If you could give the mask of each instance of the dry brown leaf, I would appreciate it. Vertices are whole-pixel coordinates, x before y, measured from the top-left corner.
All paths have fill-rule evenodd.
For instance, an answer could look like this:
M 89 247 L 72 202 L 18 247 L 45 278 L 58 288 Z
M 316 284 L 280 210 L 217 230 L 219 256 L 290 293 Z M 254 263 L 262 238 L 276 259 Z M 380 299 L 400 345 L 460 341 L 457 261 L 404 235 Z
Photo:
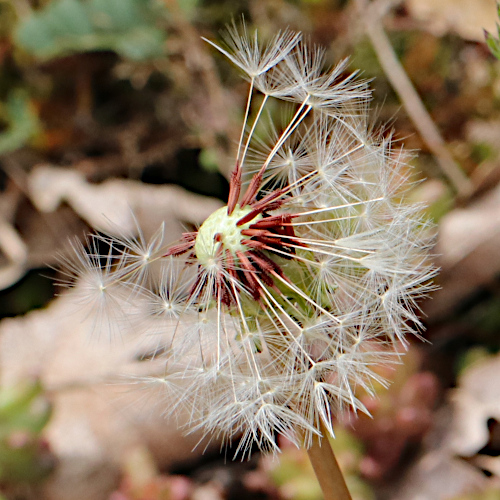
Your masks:
M 496 32 L 495 23 L 497 19 L 496 0 L 407 0 L 406 4 L 412 16 L 423 23 L 426 29 L 438 36 L 441 36 L 449 32 L 454 32 L 466 39 L 484 42 L 484 36 L 483 29 L 493 32 Z
M 94 229 L 114 235 L 132 236 L 137 233 L 137 224 L 147 234 L 155 232 L 160 225 L 165 222 L 165 233 L 173 240 L 177 239 L 183 230 L 182 222 L 200 224 L 214 211 L 221 206 L 221 202 L 215 199 L 193 194 L 177 186 L 169 185 L 150 185 L 134 181 L 112 179 L 99 184 L 88 183 L 83 174 L 77 171 L 49 166 L 38 166 L 32 173 L 28 181 L 31 200 L 41 212 L 53 212 L 65 201 Z
M 389 500 L 447 500 L 460 495 L 482 491 L 488 483 L 483 474 L 476 468 L 461 460 L 452 457 L 445 452 L 433 451 L 426 454 L 410 468 L 393 491 L 383 496 Z
M 105 500 L 116 486 L 123 459 L 128 451 L 138 446 L 147 446 L 156 458 L 161 467 L 191 459 L 204 450 L 201 445 L 193 455 L 192 450 L 200 438 L 194 434 L 185 438 L 175 422 L 164 417 L 163 412 L 171 403 L 159 392 L 130 383 L 130 377 L 140 377 L 153 373 L 162 373 L 164 368 L 162 360 L 140 361 L 140 354 L 154 351 L 161 339 L 153 334 L 139 339 L 129 332 L 119 339 L 97 338 L 92 335 L 93 326 L 92 317 L 81 321 L 75 313 L 75 293 L 69 292 L 55 300 L 47 309 L 32 312 L 23 317 L 3 320 L 0 324 L 0 384 L 8 386 L 32 377 L 39 377 L 51 396 L 54 406 L 54 413 L 45 433 L 51 448 L 59 460 L 55 473 L 44 485 L 43 500 Z
M 497 356 L 478 362 L 469 368 L 460 378 L 458 388 L 452 392 L 451 401 L 453 405 L 453 419 L 450 427 L 447 441 L 449 448 L 459 455 L 469 457 L 476 454 L 488 443 L 489 437 L 488 420 L 492 418 L 500 422 L 500 356 Z
M 437 258 L 437 263 L 442 269 L 439 278 L 441 289 L 433 294 L 433 300 L 425 303 L 425 311 L 427 315 L 434 317 L 447 314 L 461 301 L 467 297 L 475 289 L 489 283 L 500 270 L 500 198 L 500 184 L 497 187 L 466 208 L 457 208 L 447 214 L 440 223 L 436 250 Z
M 0 214 L 0 254 L 5 258 L 0 267 L 0 290 L 5 288 L 11 285 L 23 276 L 26 268 L 26 264 L 28 256 L 28 249 L 18 232 L 10 223 L 2 219 Z
M 147 238 L 164 223 L 164 233 L 170 242 L 176 240 L 185 229 L 184 223 L 199 225 L 221 205 L 221 201 L 191 193 L 177 186 L 167 185 L 155 186 L 127 180 L 111 180 L 98 184 L 87 183 L 82 172 L 45 165 L 35 168 L 28 178 L 29 195 L 33 204 L 42 215 L 32 209 L 24 215 L 21 229 L 17 232 L 8 220 L 0 220 L 0 290 L 9 287 L 21 278 L 31 268 L 57 264 L 57 256 L 64 244 L 77 229 L 81 229 L 81 218 L 96 230 L 127 237 L 137 236 L 139 226 Z M 74 217 L 69 209 L 60 210 L 61 203 L 67 203 L 79 217 Z M 6 212 L 5 207 L 0 206 L 0 213 Z
M 483 455 L 479 453 L 491 439 L 488 425 L 490 418 L 500 422 L 500 356 L 495 356 L 472 365 L 460 378 L 457 388 L 450 393 L 449 403 L 436 414 L 433 431 L 427 436 L 421 458 L 410 468 L 404 476 L 386 495 L 391 500 L 442 500 L 469 493 L 480 493 L 491 487 L 500 487 L 500 457 Z M 483 470 L 489 471 L 491 478 L 484 475 Z

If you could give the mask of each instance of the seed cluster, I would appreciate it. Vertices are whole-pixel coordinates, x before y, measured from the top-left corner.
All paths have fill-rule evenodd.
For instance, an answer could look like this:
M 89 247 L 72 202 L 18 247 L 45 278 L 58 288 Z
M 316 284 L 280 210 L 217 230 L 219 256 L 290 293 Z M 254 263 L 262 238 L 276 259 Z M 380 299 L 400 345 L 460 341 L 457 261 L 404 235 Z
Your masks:
M 228 306 L 236 303 L 235 289 L 232 283 L 236 282 L 246 289 L 260 305 L 264 307 L 260 299 L 264 294 L 264 286 L 275 288 L 274 278 L 287 279 L 278 263 L 268 256 L 268 252 L 290 260 L 295 253 L 295 247 L 305 246 L 295 236 L 293 228 L 290 224 L 294 214 L 270 215 L 272 211 L 278 209 L 284 202 L 287 189 L 278 189 L 260 200 L 255 199 L 258 191 L 254 189 L 253 196 L 246 195 L 244 199 L 251 198 L 248 204 L 242 207 L 233 203 L 214 212 L 202 225 L 196 233 L 186 233 L 182 236 L 186 243 L 172 247 L 165 255 L 179 255 L 188 251 L 191 259 L 196 259 L 201 266 L 219 268 L 219 276 L 215 281 L 215 286 L 212 292 L 215 298 L 220 297 L 222 302 Z M 241 186 L 241 169 L 236 169 L 237 176 L 233 174 L 230 185 L 230 199 L 237 200 Z M 191 290 L 199 290 L 203 284 L 202 277 L 198 278 Z

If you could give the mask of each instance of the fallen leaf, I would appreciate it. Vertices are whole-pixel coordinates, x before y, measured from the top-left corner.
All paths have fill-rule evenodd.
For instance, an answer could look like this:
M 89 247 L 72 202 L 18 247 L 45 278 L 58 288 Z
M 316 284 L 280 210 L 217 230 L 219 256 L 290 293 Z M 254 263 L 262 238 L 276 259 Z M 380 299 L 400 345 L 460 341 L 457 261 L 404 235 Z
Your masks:
M 444 500 L 468 494 L 480 494 L 500 485 L 500 458 L 479 453 L 490 441 L 489 422 L 493 419 L 500 422 L 500 356 L 498 355 L 477 362 L 469 367 L 458 380 L 458 387 L 450 392 L 447 403 L 436 413 L 433 429 L 426 438 L 421 456 L 404 475 L 386 490 L 383 497 L 392 500 Z M 483 470 L 489 471 L 490 478 L 485 475 Z
M 134 181 L 112 179 L 99 184 L 88 183 L 83 174 L 78 171 L 49 166 L 38 166 L 32 173 L 28 181 L 31 200 L 41 212 L 53 212 L 64 202 L 68 203 L 94 230 L 107 232 L 112 235 L 131 236 L 136 234 L 138 225 L 147 234 L 154 233 L 163 222 L 165 225 L 165 233 L 175 240 L 183 230 L 182 222 L 200 224 L 221 205 L 221 201 L 191 193 L 177 186 L 169 185 L 150 185 Z
M 44 485 L 40 498 L 44 500 L 106 500 L 118 484 L 123 460 L 131 449 L 146 445 L 163 470 L 173 464 L 194 459 L 204 451 L 204 445 L 192 451 L 199 439 L 199 435 L 184 436 L 179 427 L 189 416 L 180 414 L 176 420 L 166 419 L 164 412 L 169 405 L 162 393 L 131 382 L 149 374 L 163 373 L 164 361 L 157 359 L 141 361 L 142 354 L 156 350 L 162 338 L 158 335 L 149 335 L 139 339 L 131 332 L 124 332 L 122 337 L 114 340 L 92 336 L 94 326 L 92 318 L 79 319 L 75 311 L 75 290 L 55 299 L 47 309 L 32 312 L 23 317 L 1 320 L 0 325 L 0 383 L 4 386 L 13 385 L 28 378 L 39 378 L 51 397 L 54 409 L 53 416 L 46 429 L 45 436 L 58 461 L 55 472 Z
M 390 500 L 449 500 L 455 496 L 467 493 L 482 491 L 488 484 L 487 478 L 477 469 L 465 462 L 440 451 L 433 451 L 423 455 L 404 475 L 400 481 L 396 481 L 397 486 L 384 494 L 383 498 Z
M 500 184 L 498 186 L 467 207 L 454 209 L 441 219 L 439 228 L 437 245 L 435 250 L 437 264 L 442 268 L 438 280 L 440 289 L 433 293 L 433 300 L 424 304 L 426 314 L 434 319 L 449 313 L 474 290 L 489 283 L 500 270 L 500 209 Z
M 465 39 L 485 42 L 483 28 L 491 32 L 496 32 L 497 9 L 495 0 L 407 0 L 406 5 L 411 15 L 422 23 L 425 28 L 437 36 L 442 36 L 449 32 L 455 32 Z
M 494 419 L 500 422 L 500 355 L 475 362 L 460 378 L 458 388 L 451 392 L 451 402 L 453 406 L 453 418 L 447 440 L 448 446 L 458 455 L 470 457 L 476 454 L 488 443 L 489 437 L 488 420 Z

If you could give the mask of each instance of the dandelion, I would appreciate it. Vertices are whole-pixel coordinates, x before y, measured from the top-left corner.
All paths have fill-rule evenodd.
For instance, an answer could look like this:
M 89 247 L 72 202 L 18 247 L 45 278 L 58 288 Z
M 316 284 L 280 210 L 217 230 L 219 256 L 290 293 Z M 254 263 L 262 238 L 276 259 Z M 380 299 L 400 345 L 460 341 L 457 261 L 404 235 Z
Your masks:
M 370 96 L 367 84 L 345 74 L 345 62 L 325 72 L 322 50 L 308 48 L 298 34 L 286 31 L 275 36 L 271 43 L 261 48 L 257 37 L 230 27 L 224 48 L 209 42 L 238 66 L 250 83 L 244 121 L 237 150 L 227 205 L 215 211 L 196 231 L 184 234 L 179 242 L 165 247 L 161 230 L 149 241 L 99 237 L 117 250 L 104 259 L 104 271 L 96 272 L 103 259 L 78 257 L 74 262 L 83 262 L 80 279 L 86 282 L 88 274 L 98 277 L 105 287 L 86 287 L 111 305 L 114 288 L 123 296 L 123 288 L 129 288 L 128 300 L 143 304 L 140 317 L 151 333 L 151 318 L 161 319 L 161 328 L 168 330 L 170 340 L 157 351 L 165 358 L 165 374 L 150 381 L 162 385 L 170 395 L 170 412 L 185 406 L 190 416 L 188 429 L 202 430 L 205 436 L 229 441 L 240 435 L 238 451 L 245 455 L 254 444 L 264 450 L 278 451 L 276 435 L 282 435 L 308 450 L 327 498 L 349 498 L 342 478 L 335 466 L 331 472 L 320 472 L 323 461 L 336 462 L 323 438 L 333 434 L 332 419 L 345 410 L 368 412 L 359 398 L 361 392 L 373 393 L 373 383 L 384 383 L 373 369 L 377 364 L 398 360 L 398 346 L 407 343 L 406 336 L 420 330 L 416 301 L 429 291 L 434 270 L 427 260 L 428 228 L 420 213 L 420 208 L 403 201 L 409 175 L 403 152 L 392 146 L 390 138 L 374 134 L 365 116 Z M 287 122 L 280 128 L 265 110 L 272 101 L 294 107 Z M 147 270 L 153 262 L 162 260 L 162 269 L 157 284 Z M 97 297 L 90 302 L 97 311 L 109 310 L 95 305 Z

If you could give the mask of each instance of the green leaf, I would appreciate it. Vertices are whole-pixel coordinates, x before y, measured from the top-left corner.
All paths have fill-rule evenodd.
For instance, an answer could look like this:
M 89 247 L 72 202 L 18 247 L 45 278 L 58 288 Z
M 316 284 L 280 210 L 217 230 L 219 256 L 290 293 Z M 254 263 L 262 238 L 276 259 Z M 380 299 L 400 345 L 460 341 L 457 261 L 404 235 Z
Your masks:
M 485 33 L 486 42 L 490 50 L 495 57 L 500 60 L 500 41 L 494 38 L 489 32 L 485 31 L 484 33 Z
M 116 40 L 115 46 L 116 50 L 124 56 L 130 59 L 137 60 L 149 59 L 162 56 L 163 51 L 164 35 L 161 30 L 144 27 L 140 27 L 133 30 L 128 37 L 121 37 Z
M 19 46 L 36 57 L 45 60 L 64 56 L 69 54 L 97 50 L 113 50 L 123 57 L 135 60 L 144 60 L 162 56 L 164 52 L 166 33 L 157 26 L 157 19 L 167 12 L 164 6 L 152 0 L 54 0 L 41 10 L 32 12 L 29 16 L 21 21 L 15 33 L 15 39 Z
M 56 36 L 68 36 L 69 33 L 73 36 L 83 36 L 92 33 L 92 25 L 88 15 L 86 6 L 77 0 L 61 0 L 49 4 L 46 11 L 41 13 L 42 22 L 44 22 L 49 26 L 52 33 Z
M 138 4 L 135 0 L 92 0 L 90 7 L 92 18 L 95 26 L 105 29 L 121 30 L 122 31 L 130 30 L 137 26 L 139 22 L 145 22 L 144 16 Z
M 16 32 L 17 43 L 28 52 L 35 52 L 42 53 L 50 49 L 53 43 L 52 29 L 48 23 L 44 23 L 39 21 L 38 17 L 32 16 L 23 22 Z
M 500 60 L 500 40 L 494 38 L 488 31 L 484 30 L 485 39 L 488 46 L 490 50 L 495 57 Z M 500 1 L 497 5 L 497 14 L 500 19 Z M 500 25 L 497 23 L 497 30 L 498 36 L 500 39 Z

